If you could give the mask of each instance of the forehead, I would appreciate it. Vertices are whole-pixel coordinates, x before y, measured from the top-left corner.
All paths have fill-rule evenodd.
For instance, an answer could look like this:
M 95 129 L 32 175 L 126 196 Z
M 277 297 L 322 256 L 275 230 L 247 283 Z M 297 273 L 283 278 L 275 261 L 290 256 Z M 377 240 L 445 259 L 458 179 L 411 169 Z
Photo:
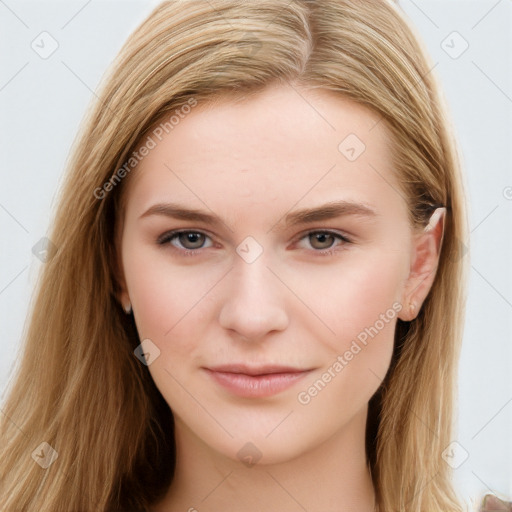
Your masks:
M 376 113 L 336 93 L 322 89 L 307 89 L 289 85 L 281 85 L 268 88 L 246 99 L 222 97 L 213 102 L 196 105 L 170 129 L 155 131 L 158 127 L 147 132 L 155 145 L 133 171 L 128 189 L 127 205 L 132 202 L 139 212 L 153 202 L 175 199 L 200 205 L 207 199 L 218 203 L 219 208 L 235 207 L 243 208 L 251 204 L 286 204 L 290 207 L 298 201 L 314 201 L 318 198 L 333 200 L 339 198 L 381 203 L 401 200 L 392 166 L 389 131 Z

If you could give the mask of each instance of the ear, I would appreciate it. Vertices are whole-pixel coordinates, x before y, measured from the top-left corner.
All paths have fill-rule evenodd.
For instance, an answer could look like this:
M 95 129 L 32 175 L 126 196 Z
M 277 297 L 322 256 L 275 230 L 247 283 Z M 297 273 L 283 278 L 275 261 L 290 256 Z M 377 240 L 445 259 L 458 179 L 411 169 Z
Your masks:
M 401 301 L 404 306 L 398 317 L 404 321 L 411 321 L 416 317 L 431 288 L 435 278 L 442 246 L 445 225 L 446 211 L 446 207 L 441 207 L 436 209 L 424 231 L 414 236 L 412 250 L 410 271 L 404 287 Z
M 131 302 L 126 286 L 124 278 L 121 270 L 121 274 L 118 280 L 119 285 L 118 300 L 124 310 L 128 315 L 131 311 Z
M 114 246 L 111 255 L 113 277 L 115 281 L 116 297 L 122 308 L 128 313 L 131 311 L 131 303 L 127 289 L 122 261 L 122 222 L 121 225 L 116 228 L 114 239 Z

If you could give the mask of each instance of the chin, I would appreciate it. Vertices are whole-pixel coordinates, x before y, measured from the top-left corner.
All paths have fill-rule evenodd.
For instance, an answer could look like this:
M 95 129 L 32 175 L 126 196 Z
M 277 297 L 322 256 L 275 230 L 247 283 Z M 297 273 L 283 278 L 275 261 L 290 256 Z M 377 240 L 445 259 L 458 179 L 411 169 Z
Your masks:
M 260 437 L 248 436 L 245 441 L 243 436 L 231 441 L 228 446 L 223 445 L 219 446 L 212 446 L 219 454 L 237 463 L 240 463 L 249 468 L 255 466 L 259 467 L 280 464 L 288 462 L 302 455 L 307 451 L 303 440 L 292 441 L 288 438 L 277 436 L 273 439 L 266 439 L 263 433 Z

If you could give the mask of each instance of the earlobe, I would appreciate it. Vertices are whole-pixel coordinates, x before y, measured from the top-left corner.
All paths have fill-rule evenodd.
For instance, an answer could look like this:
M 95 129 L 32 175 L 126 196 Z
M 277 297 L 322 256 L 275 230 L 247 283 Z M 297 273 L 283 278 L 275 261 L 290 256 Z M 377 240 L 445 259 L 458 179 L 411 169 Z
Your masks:
M 123 275 L 118 275 L 116 276 L 119 289 L 117 296 L 117 300 L 127 315 L 132 312 L 131 301 L 128 292 L 126 288 L 126 284 Z
M 416 236 L 413 247 L 410 271 L 404 290 L 402 300 L 403 308 L 399 318 L 404 321 L 411 321 L 415 319 L 434 282 L 442 247 L 445 227 L 446 207 L 440 207 L 435 210 L 423 232 Z
M 130 298 L 128 293 L 125 288 L 123 282 L 123 287 L 117 297 L 117 300 L 119 304 L 127 315 L 131 314 L 132 310 L 132 307 Z
M 119 284 L 121 288 L 121 289 L 118 295 L 118 301 L 121 306 L 126 314 L 130 314 L 132 311 L 131 301 L 125 284 L 124 279 Z
M 127 289 L 121 255 L 121 230 L 119 227 L 116 232 L 116 238 L 114 255 L 112 259 L 113 263 L 113 276 L 117 286 L 118 291 L 117 296 L 117 300 L 127 315 L 131 314 L 132 308 L 130 298 Z

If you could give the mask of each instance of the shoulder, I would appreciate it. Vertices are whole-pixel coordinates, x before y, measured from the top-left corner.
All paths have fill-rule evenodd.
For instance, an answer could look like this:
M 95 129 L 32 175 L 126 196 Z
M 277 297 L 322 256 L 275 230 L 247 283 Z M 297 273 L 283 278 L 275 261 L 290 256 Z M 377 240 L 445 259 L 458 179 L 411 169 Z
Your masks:
M 479 512 L 512 512 L 512 502 L 503 501 L 495 496 L 491 495 L 486 495 L 484 498 Z

